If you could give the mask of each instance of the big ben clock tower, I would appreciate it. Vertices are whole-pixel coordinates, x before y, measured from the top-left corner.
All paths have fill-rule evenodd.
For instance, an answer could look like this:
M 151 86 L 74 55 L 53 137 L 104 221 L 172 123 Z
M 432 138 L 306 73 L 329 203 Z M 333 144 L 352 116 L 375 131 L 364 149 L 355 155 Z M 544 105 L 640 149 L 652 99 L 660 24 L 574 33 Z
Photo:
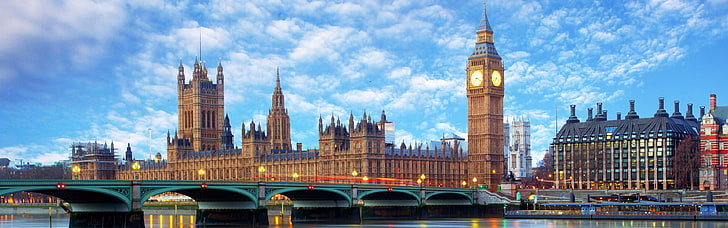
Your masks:
M 503 102 L 504 92 L 503 83 L 504 69 L 502 61 L 494 45 L 493 32 L 488 20 L 484 2 L 484 9 L 481 22 L 476 32 L 477 37 L 474 50 L 468 60 L 466 71 L 466 84 L 468 104 L 468 155 L 469 159 L 468 174 L 476 182 L 487 185 L 489 189 L 495 189 L 504 173 L 503 166 L 504 159 Z

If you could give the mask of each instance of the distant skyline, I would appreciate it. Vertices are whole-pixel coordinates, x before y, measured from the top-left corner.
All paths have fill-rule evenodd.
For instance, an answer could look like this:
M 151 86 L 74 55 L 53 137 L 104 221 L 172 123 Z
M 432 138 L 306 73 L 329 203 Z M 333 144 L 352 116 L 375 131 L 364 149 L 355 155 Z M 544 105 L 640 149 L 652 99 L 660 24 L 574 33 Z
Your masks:
M 151 128 L 151 154 L 160 153 L 166 156 L 166 134 L 177 129 L 176 71 L 181 59 L 189 81 L 195 57 L 201 57 L 212 73 L 221 61 L 225 72 L 225 111 L 230 116 L 236 146 L 240 145 L 241 124 L 253 121 L 264 125 L 275 83 L 276 68 L 280 67 L 281 83 L 291 121 L 292 143 L 302 142 L 304 149 L 318 148 L 317 127 L 319 116 L 329 119 L 332 114 L 346 122 L 351 112 L 358 121 L 365 111 L 378 121 L 382 109 L 396 126 L 395 143 L 425 143 L 451 133 L 467 138 L 467 103 L 465 95 L 465 64 L 474 47 L 475 33 L 483 12 L 483 1 L 301 1 L 157 1 L 153 0 L 111 1 L 29 1 L 11 0 L 3 3 L 0 39 L 0 155 L 11 160 L 47 164 L 69 158 L 71 142 L 114 143 L 121 155 L 129 142 L 137 159 L 149 158 Z M 568 116 L 570 104 L 575 104 L 579 119 L 586 120 L 588 108 L 602 101 L 610 120 L 619 112 L 624 116 L 629 109 L 629 100 L 636 100 L 636 110 L 641 117 L 651 117 L 657 109 L 658 97 L 664 97 L 667 111 L 673 113 L 673 100 L 680 100 L 683 116 L 688 103 L 694 104 L 694 114 L 698 115 L 700 106 L 708 106 L 709 93 L 717 94 L 718 105 L 728 104 L 728 95 L 725 91 L 728 68 L 728 0 L 606 1 L 546 1 L 492 0 L 487 3 L 488 18 L 494 31 L 495 45 L 505 64 L 505 120 L 523 116 L 531 120 L 533 166 L 542 158 L 554 134 Z

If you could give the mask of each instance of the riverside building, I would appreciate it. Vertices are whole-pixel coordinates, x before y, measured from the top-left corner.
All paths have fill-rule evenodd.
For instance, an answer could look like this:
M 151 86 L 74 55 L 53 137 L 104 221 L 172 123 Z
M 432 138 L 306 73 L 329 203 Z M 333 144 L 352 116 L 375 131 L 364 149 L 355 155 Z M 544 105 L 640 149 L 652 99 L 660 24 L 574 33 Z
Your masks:
M 187 81 L 182 61 L 178 68 L 178 130 L 167 134 L 167 159 L 139 161 L 129 159 L 123 164 L 118 165 L 115 179 L 202 180 L 274 181 L 356 183 L 374 183 L 473 188 L 479 185 L 483 188 L 496 189 L 504 174 L 503 161 L 503 81 L 504 70 L 502 60 L 494 46 L 493 33 L 484 7 L 481 23 L 476 31 L 476 42 L 472 55 L 467 59 L 466 74 L 468 109 L 468 142 L 454 135 L 444 136 L 436 144 L 396 144 L 394 140 L 394 124 L 388 120 L 384 111 L 377 115 L 363 113 L 357 120 L 352 113 L 346 121 L 333 116 L 318 119 L 318 149 L 304 149 L 300 143 L 292 144 L 290 132 L 290 122 L 281 85 L 280 71 L 276 71 L 276 85 L 273 91 L 267 123 L 242 123 L 239 134 L 240 146 L 236 146 L 229 116 L 224 114 L 224 77 L 222 63 L 217 66 L 216 81 L 209 80 L 205 63 L 195 60 L 191 81 Z
M 704 113 L 704 107 L 701 107 L 701 118 L 700 147 L 702 152 L 700 162 L 700 190 L 723 190 L 728 189 L 728 124 L 726 121 L 728 118 L 728 106 L 717 106 L 717 99 L 716 94 L 710 94 L 709 109 L 707 113 Z
M 696 177 L 697 167 L 692 167 L 699 153 L 698 143 L 700 124 L 692 113 L 692 105 L 688 105 L 686 116 L 680 114 L 678 101 L 675 101 L 674 111 L 671 116 L 664 108 L 664 100 L 660 97 L 658 109 L 652 117 L 642 118 L 635 112 L 633 99 L 630 103 L 630 109 L 623 120 L 619 112 L 615 120 L 607 120 L 607 110 L 602 110 L 602 103 L 597 103 L 596 115 L 592 117 L 592 108 L 588 109 L 587 121 L 580 121 L 575 114 L 575 106 L 571 105 L 569 118 L 556 135 L 552 142 L 555 188 L 588 189 L 670 189 L 693 186 L 697 182 Z

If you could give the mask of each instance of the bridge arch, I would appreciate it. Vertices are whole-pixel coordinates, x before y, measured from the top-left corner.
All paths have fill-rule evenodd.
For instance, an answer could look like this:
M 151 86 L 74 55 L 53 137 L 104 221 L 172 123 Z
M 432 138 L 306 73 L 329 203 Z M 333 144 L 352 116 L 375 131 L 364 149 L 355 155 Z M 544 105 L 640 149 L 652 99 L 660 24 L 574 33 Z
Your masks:
M 433 192 L 427 195 L 424 201 L 427 205 L 474 205 L 473 197 L 469 193 L 462 192 L 437 191 L 439 192 Z
M 28 192 L 39 193 L 56 197 L 69 203 L 72 207 L 74 212 L 99 211 L 122 212 L 127 212 L 131 210 L 132 201 L 130 196 L 131 192 L 131 188 L 113 188 L 90 186 L 85 186 L 65 185 L 61 188 L 57 187 L 56 184 L 50 185 L 49 183 L 48 186 L 41 185 L 27 186 L 22 186 L 6 188 L 0 190 L 0 195 L 10 194 L 20 192 Z
M 188 196 L 196 201 L 199 209 L 253 209 L 257 208 L 257 198 L 253 193 L 246 189 L 228 186 L 207 186 L 203 188 L 199 185 L 180 185 L 182 186 L 163 187 L 150 189 L 146 189 L 141 196 L 141 203 L 145 202 L 152 196 L 167 192 L 173 192 Z
M 287 188 L 282 188 L 271 191 L 265 195 L 264 203 L 267 203 L 269 199 L 278 194 L 288 197 L 293 203 L 294 207 L 350 207 L 352 200 L 350 195 L 338 189 L 320 188 L 311 189 L 307 187 L 285 187 Z
M 406 190 L 392 190 L 385 189 L 381 190 L 374 190 L 364 191 L 360 193 L 358 198 L 364 202 L 364 206 L 419 206 L 422 201 L 419 196 L 419 195 L 414 192 Z

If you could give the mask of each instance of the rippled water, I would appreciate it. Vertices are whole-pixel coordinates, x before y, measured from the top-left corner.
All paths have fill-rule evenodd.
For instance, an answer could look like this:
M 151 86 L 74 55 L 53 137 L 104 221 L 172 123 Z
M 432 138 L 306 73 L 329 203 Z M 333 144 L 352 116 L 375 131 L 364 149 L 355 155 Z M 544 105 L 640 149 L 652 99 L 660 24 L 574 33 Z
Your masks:
M 675 220 L 667 221 L 643 220 L 553 220 L 531 219 L 502 219 L 498 218 L 470 219 L 466 218 L 458 219 L 405 220 L 388 220 L 384 221 L 374 220 L 366 221 L 362 224 L 299 224 L 293 225 L 284 217 L 274 216 L 270 218 L 271 227 L 305 227 L 309 228 L 326 227 L 402 227 L 415 227 L 419 228 L 430 227 L 456 228 L 461 227 L 497 228 L 516 227 L 575 228 L 595 227 L 600 228 L 623 227 L 666 227 L 689 228 L 728 228 L 728 221 L 679 221 Z M 41 227 L 68 227 L 69 215 L 55 215 L 51 218 L 47 215 L 0 215 L 0 227 L 17 227 L 21 228 L 28 227 L 36 228 Z M 145 222 L 148 228 L 184 228 L 203 227 L 193 225 L 194 215 L 145 215 Z

